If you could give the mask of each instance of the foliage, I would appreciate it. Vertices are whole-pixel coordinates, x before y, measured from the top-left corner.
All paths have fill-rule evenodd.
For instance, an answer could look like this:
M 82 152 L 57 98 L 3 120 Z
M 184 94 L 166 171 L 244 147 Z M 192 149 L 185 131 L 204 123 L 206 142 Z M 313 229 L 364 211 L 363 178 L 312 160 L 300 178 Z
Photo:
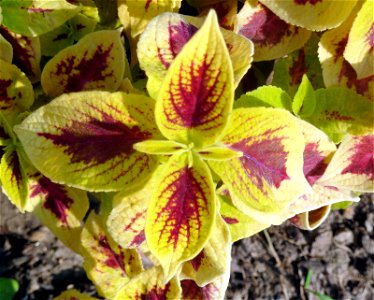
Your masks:
M 4 191 L 21 212 L 32 212 L 67 246 L 84 257 L 84 268 L 100 295 L 108 299 L 222 299 L 229 280 L 231 243 L 288 220 L 302 229 L 313 230 L 325 220 L 333 206 L 340 207 L 343 201 L 357 202 L 359 193 L 373 192 L 374 179 L 373 90 L 372 56 L 373 38 L 372 1 L 342 1 L 333 5 L 328 0 L 268 1 L 183 1 L 134 1 L 118 0 L 117 4 L 89 0 L 23 1 L 0 0 L 0 154 L 0 180 Z M 93 299 L 71 289 L 55 299 Z M 89 198 L 96 198 L 100 203 L 100 211 L 90 210 Z

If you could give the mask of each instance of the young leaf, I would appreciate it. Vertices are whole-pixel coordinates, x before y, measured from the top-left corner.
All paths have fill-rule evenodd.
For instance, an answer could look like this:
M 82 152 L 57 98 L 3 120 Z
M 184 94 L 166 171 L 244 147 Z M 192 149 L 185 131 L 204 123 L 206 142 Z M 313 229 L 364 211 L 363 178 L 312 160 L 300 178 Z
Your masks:
M 2 0 L 0 4 L 3 16 L 3 24 L 11 30 L 22 35 L 33 37 L 43 34 L 61 25 L 80 11 L 79 7 L 71 4 L 64 0 L 45 1 L 43 0 Z
M 249 39 L 253 42 L 255 47 L 254 60 L 257 61 L 271 60 L 279 58 L 300 48 L 306 43 L 310 36 L 311 32 L 305 29 L 296 27 L 283 21 L 265 6 L 260 3 L 252 6 L 247 0 L 238 14 L 238 33 Z
M 366 78 L 374 74 L 374 57 L 372 53 L 374 45 L 374 18 L 373 14 L 374 8 L 374 1 L 365 1 L 356 18 L 352 26 L 344 53 L 344 57 L 351 65 L 355 69 L 358 79 Z
M 352 190 L 359 192 L 374 192 L 374 134 L 358 136 L 348 136 L 344 138 L 328 166 L 323 176 L 318 181 L 326 185 L 335 186 L 339 188 Z
M 185 144 L 182 144 L 177 142 L 166 140 L 148 140 L 141 142 L 137 143 L 133 146 L 135 150 L 145 153 L 150 154 L 168 155 L 176 153 L 182 151 L 187 151 L 188 149 Z
M 0 60 L 10 63 L 12 62 L 13 54 L 13 49 L 11 44 L 0 34 Z
M 212 168 L 221 178 L 230 192 L 234 205 L 242 211 L 261 223 L 265 223 L 272 217 L 271 222 L 275 223 L 282 222 L 284 218 L 278 219 L 278 217 L 290 201 L 304 193 L 310 188 L 305 179 L 302 172 L 304 141 L 300 130 L 295 122 L 295 118 L 289 113 L 283 110 L 270 108 L 259 108 L 239 108 L 234 110 L 229 125 L 221 142 L 232 149 L 243 152 L 243 156 L 223 162 L 210 161 L 209 164 Z
M 15 279 L 0 277 L 0 293 L 2 296 L 2 300 L 12 300 L 19 289 L 19 283 Z
M 184 278 L 192 279 L 199 286 L 204 286 L 224 275 L 230 270 L 231 256 L 231 239 L 229 230 L 223 219 L 218 215 L 210 237 L 207 243 L 201 252 L 194 258 L 183 265 L 182 273 Z
M 43 89 L 47 95 L 54 97 L 64 93 L 88 90 L 106 90 L 113 91 L 117 90 L 123 78 L 125 70 L 125 62 L 126 58 L 119 31 L 111 30 L 103 30 L 88 34 L 80 40 L 77 44 L 64 49 L 51 59 L 45 66 L 42 73 L 41 81 Z
M 315 92 L 316 100 L 316 106 L 312 115 L 304 117 L 304 119 L 324 131 L 334 142 L 338 143 L 346 134 L 359 135 L 371 133 L 374 127 L 374 116 L 372 103 L 365 98 L 348 89 L 336 87 L 337 88 L 320 89 Z
M 54 300 L 98 300 L 98 299 L 85 294 L 80 293 L 78 290 L 74 289 L 66 291 L 65 291 L 58 296 L 53 299 Z
M 75 252 L 80 253 L 81 248 L 80 237 L 82 229 L 81 223 L 89 208 L 89 204 L 86 192 L 54 183 L 49 179 L 33 169 L 28 175 L 29 182 L 28 187 L 30 192 L 29 199 L 29 205 L 33 208 L 32 212 L 39 219 L 41 223 L 48 227 L 64 244 Z
M 118 292 L 114 299 L 115 300 L 122 300 L 145 299 L 162 299 L 169 300 L 180 299 L 181 294 L 181 290 L 177 276 L 172 278 L 166 284 L 163 279 L 162 268 L 158 266 L 155 266 L 143 272 L 137 276 L 133 278 L 130 282 L 122 287 Z
M 231 149 L 224 146 L 212 146 L 203 149 L 197 152 L 202 159 L 207 160 L 222 161 L 234 158 L 240 157 L 244 154 L 243 153 Z
M 259 1 L 265 5 L 282 19 L 291 24 L 316 31 L 321 31 L 339 26 L 349 15 L 356 4 L 358 0 L 344 1 L 316 0 L 297 0 L 293 1 L 275 0 L 261 0 Z
M 40 43 L 39 38 L 28 37 L 12 32 L 8 29 L 1 25 L 0 26 L 0 34 L 12 45 L 13 51 L 13 63 L 25 73 L 32 83 L 35 83 L 39 81 L 41 72 L 40 67 L 41 54 Z
M 27 117 L 21 124 L 16 126 L 15 130 L 33 164 L 46 176 L 57 182 L 93 191 L 113 191 L 128 188 L 142 184 L 147 180 L 157 164 L 157 159 L 135 151 L 132 146 L 138 142 L 145 140 L 159 137 L 154 120 L 153 100 L 144 96 L 121 93 L 96 92 L 85 92 L 62 95 Z
M 317 209 L 305 212 L 297 215 L 288 220 L 300 229 L 309 230 L 313 230 L 320 226 L 325 220 L 328 216 L 330 212 L 331 208 L 331 205 L 326 205 L 328 206 L 323 206 Z
M 155 185 L 155 189 L 149 204 L 146 219 L 145 233 L 148 246 L 150 250 L 160 262 L 163 268 L 166 277 L 166 281 L 173 277 L 181 264 L 186 261 L 194 258 L 203 248 L 206 244 L 211 234 L 212 227 L 215 222 L 215 199 L 213 183 L 210 171 L 206 165 L 197 155 L 193 155 L 192 167 L 189 153 L 182 153 L 180 154 L 174 154 L 167 163 L 159 176 Z
M 184 47 L 171 66 L 162 85 L 156 105 L 156 120 L 158 127 L 166 138 L 187 144 L 192 142 L 198 147 L 214 144 L 226 126 L 231 109 L 234 95 L 233 78 L 233 73 L 228 51 L 218 25 L 216 16 L 213 11 L 207 17 L 204 24 Z
M 303 75 L 302 81 L 294 97 L 292 105 L 292 110 L 294 114 L 299 115 L 305 117 L 312 115 L 316 105 L 316 98 L 314 90 L 307 76 Z
M 85 224 L 82 234 L 82 254 L 84 258 L 84 264 L 83 266 L 86 271 L 88 276 L 95 284 L 100 294 L 107 299 L 113 299 L 122 286 L 129 282 L 129 280 L 139 274 L 143 271 L 140 257 L 136 250 L 128 249 L 124 249 L 117 245 L 107 233 L 104 224 L 100 217 L 93 212 L 91 212 Z

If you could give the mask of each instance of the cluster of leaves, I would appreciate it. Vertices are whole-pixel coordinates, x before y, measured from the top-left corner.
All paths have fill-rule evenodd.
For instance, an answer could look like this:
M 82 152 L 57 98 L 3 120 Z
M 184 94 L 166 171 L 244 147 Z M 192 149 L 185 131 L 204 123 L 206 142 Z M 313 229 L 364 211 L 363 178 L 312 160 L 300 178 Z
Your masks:
M 84 257 L 84 268 L 101 296 L 110 299 L 222 299 L 229 279 L 231 243 L 288 220 L 305 229 L 314 229 L 327 217 L 332 205 L 344 201 L 358 201 L 360 192 L 373 192 L 374 177 L 373 154 L 373 58 L 374 34 L 372 1 L 282 0 L 247 1 L 243 4 L 233 0 L 171 1 L 0 0 L 0 151 L 1 155 L 0 178 L 3 190 L 20 210 L 34 213 L 63 243 Z M 73 290 L 62 294 L 56 299 L 94 299 Z M 100 211 L 89 210 L 89 197 L 100 201 Z M 275 66 L 269 77 L 259 61 L 268 61 Z M 257 88 L 248 92 L 248 82 Z M 179 9 L 191 15 L 178 14 Z

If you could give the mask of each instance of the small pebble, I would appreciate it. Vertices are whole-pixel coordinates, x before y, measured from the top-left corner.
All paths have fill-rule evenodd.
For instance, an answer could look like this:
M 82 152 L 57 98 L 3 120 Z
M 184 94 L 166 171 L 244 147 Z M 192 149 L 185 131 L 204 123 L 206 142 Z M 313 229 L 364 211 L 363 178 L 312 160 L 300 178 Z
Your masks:
M 348 230 L 343 230 L 335 235 L 334 238 L 335 242 L 342 245 L 349 245 L 353 243 L 354 241 L 354 236 L 352 231 Z

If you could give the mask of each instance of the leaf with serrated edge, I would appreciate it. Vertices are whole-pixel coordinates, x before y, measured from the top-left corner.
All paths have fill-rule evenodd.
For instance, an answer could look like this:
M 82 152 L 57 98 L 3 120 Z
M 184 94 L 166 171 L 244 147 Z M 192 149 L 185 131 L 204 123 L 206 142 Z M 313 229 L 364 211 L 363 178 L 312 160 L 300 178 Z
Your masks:
M 74 289 L 70 290 L 65 291 L 58 296 L 53 299 L 54 300 L 97 300 L 99 299 L 89 296 L 90 295 L 80 293 L 78 290 Z
M 247 1 L 238 14 L 238 33 L 253 41 L 255 47 L 254 60 L 257 61 L 271 60 L 279 58 L 300 48 L 306 43 L 310 36 L 311 32 L 305 29 L 291 25 L 282 20 L 266 7 L 259 3 L 253 6 Z
M 103 30 L 88 34 L 84 37 L 75 45 L 66 48 L 61 51 L 48 62 L 45 66 L 42 73 L 41 81 L 43 89 L 48 96 L 57 96 L 64 93 L 81 91 L 86 90 L 105 90 L 114 91 L 118 89 L 123 78 L 125 70 L 125 61 L 126 57 L 120 36 L 120 32 L 115 30 Z
M 11 44 L 0 34 L 0 60 L 6 61 L 6 62 L 10 63 L 12 62 L 13 54 L 13 49 Z
M 82 254 L 84 258 L 84 262 L 83 266 L 88 276 L 95 284 L 100 294 L 107 299 L 113 299 L 121 287 L 143 271 L 140 257 L 137 251 L 132 249 L 124 249 L 115 243 L 108 234 L 101 218 L 93 212 L 91 212 L 86 222 L 81 236 L 82 246 Z
M 94 91 L 62 95 L 30 115 L 19 125 L 15 126 L 15 130 L 28 156 L 35 166 L 46 176 L 57 182 L 92 191 L 114 191 L 140 185 L 147 180 L 157 164 L 157 159 L 135 151 L 132 147 L 136 142 L 159 137 L 154 121 L 154 102 L 148 97 L 119 92 L 115 93 Z
M 227 146 L 243 153 L 242 157 L 223 162 L 208 161 L 211 168 L 218 174 L 229 190 L 234 205 L 239 209 L 261 223 L 266 222 L 271 218 L 272 224 L 279 224 L 284 218 L 279 218 L 280 214 L 293 199 L 308 191 L 310 187 L 303 175 L 302 169 L 303 161 L 304 139 L 294 117 L 286 111 L 278 109 L 257 107 L 255 108 L 239 108 L 234 110 L 229 125 L 221 142 Z
M 230 271 L 231 255 L 231 239 L 229 230 L 223 219 L 218 215 L 210 237 L 207 243 L 201 252 L 193 259 L 183 264 L 182 274 L 183 278 L 192 279 L 200 286 L 204 286 Z
M 351 190 L 359 192 L 374 192 L 374 135 L 365 135 L 361 136 L 348 136 L 344 138 L 322 177 L 318 181 L 324 184 L 338 187 L 338 188 Z
M 234 94 L 233 79 L 233 71 L 225 43 L 219 29 L 215 13 L 211 11 L 200 30 L 196 33 L 184 47 L 171 66 L 161 88 L 156 106 L 156 120 L 158 127 L 166 138 L 185 143 L 193 143 L 199 147 L 212 144 L 217 141 L 228 121 L 229 114 L 231 113 Z
M 181 294 L 181 290 L 177 276 L 172 278 L 167 283 L 163 279 L 163 272 L 161 266 L 155 266 L 143 272 L 137 276 L 133 278 L 130 282 L 122 287 L 118 292 L 114 299 L 115 300 L 129 300 L 152 299 L 160 299 L 171 300 L 180 299 Z
M 0 171 L 0 180 L 3 192 L 7 195 L 10 201 L 22 212 L 26 211 L 28 196 L 28 179 L 26 173 L 19 156 L 13 146 L 5 149 L 5 153 L 1 156 Z
M 374 9 L 374 1 L 365 1 L 356 18 L 352 26 L 344 53 L 344 57 L 351 65 L 355 70 L 357 74 L 357 78 L 360 79 L 373 75 L 374 71 L 374 57 L 372 52 L 374 45 L 374 17 L 373 13 Z
M 157 258 L 162 266 L 167 280 L 174 276 L 177 270 L 182 263 L 195 257 L 203 248 L 209 239 L 213 225 L 215 221 L 215 197 L 213 183 L 209 168 L 206 165 L 197 155 L 193 155 L 192 167 L 189 153 L 174 154 L 169 160 L 162 171 L 155 185 L 155 189 L 148 207 L 145 231 L 147 243 L 150 250 Z
M 296 0 L 292 1 L 276 0 L 259 0 L 282 19 L 291 24 L 316 31 L 320 31 L 333 28 L 338 26 L 347 18 L 357 2 L 357 0 L 345 1 L 317 0 Z
M 81 223 L 87 212 L 89 207 L 88 197 L 85 192 L 77 189 L 71 188 L 54 183 L 52 181 L 35 170 L 28 171 L 29 184 L 28 182 L 29 194 L 29 201 L 33 208 L 32 213 L 59 238 L 59 240 L 76 253 L 80 253 L 80 236 L 82 229 Z
M 223 219 L 226 223 L 230 231 L 231 239 L 233 243 L 241 239 L 249 237 L 271 226 L 270 224 L 264 223 L 260 223 L 254 219 L 245 214 L 237 208 L 233 204 L 228 190 L 223 187 L 218 191 L 217 196 L 220 203 L 220 213 Z

